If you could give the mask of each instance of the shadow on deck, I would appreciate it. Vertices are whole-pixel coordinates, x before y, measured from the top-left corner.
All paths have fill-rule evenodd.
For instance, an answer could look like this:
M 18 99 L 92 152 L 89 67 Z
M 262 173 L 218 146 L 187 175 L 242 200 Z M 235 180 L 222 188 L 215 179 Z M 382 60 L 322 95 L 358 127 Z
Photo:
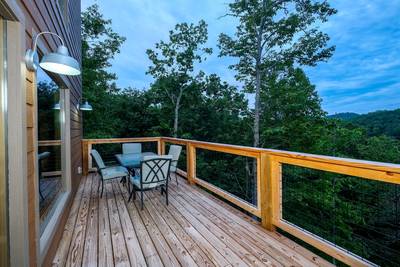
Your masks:
M 65 229 L 53 262 L 53 266 L 111 266 L 115 265 L 134 266 L 278 266 L 329 266 L 326 261 L 278 233 L 266 231 L 253 219 L 197 187 L 188 185 L 186 180 L 180 179 L 178 187 L 173 178 L 169 190 L 169 206 L 165 205 L 165 198 L 160 196 L 160 191 L 145 192 L 145 209 L 141 212 L 139 200 L 127 203 L 128 196 L 127 189 L 116 180 L 106 183 L 103 198 L 99 198 L 97 191 L 99 179 L 96 175 L 91 174 L 82 180 L 71 209 Z

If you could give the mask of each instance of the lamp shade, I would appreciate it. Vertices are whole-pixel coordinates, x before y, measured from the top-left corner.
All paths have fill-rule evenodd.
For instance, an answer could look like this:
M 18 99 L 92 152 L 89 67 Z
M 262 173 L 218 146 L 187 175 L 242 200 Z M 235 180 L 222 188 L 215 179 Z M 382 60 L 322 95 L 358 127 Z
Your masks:
M 60 103 L 56 103 L 53 107 L 52 109 L 55 110 L 60 110 Z
M 93 110 L 92 106 L 87 102 L 89 101 L 85 101 L 85 103 L 81 105 L 80 105 L 79 109 L 83 111 L 91 111 Z
M 61 45 L 57 48 L 57 52 L 52 53 L 44 55 L 39 65 L 44 69 L 48 71 L 60 74 L 67 75 L 72 75 L 72 76 L 81 74 L 80 66 L 77 60 L 70 56 L 69 56 L 67 47 Z

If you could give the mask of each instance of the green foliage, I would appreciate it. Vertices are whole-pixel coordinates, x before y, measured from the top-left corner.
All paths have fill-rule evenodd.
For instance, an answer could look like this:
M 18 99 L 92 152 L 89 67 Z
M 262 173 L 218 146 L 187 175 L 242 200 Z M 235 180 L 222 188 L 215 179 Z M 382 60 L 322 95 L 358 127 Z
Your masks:
M 317 29 L 318 23 L 327 21 L 329 16 L 335 14 L 336 10 L 330 7 L 327 1 L 273 0 L 236 0 L 229 5 L 229 15 L 239 18 L 235 39 L 225 34 L 220 35 L 219 45 L 221 49 L 220 56 L 231 56 L 239 58 L 239 63 L 232 66 L 237 72 L 237 79 L 245 82 L 248 90 L 253 93 L 256 87 L 255 80 L 256 73 L 259 68 L 266 78 L 282 64 L 291 66 L 295 62 L 304 65 L 314 65 L 320 61 L 326 60 L 333 54 L 334 46 L 326 47 L 329 37 Z
M 92 5 L 82 13 L 82 24 L 81 28 L 82 42 L 82 77 L 83 97 L 91 103 L 95 112 L 88 112 L 83 114 L 84 118 L 84 134 L 85 138 L 100 137 L 110 137 L 115 135 L 115 129 L 118 129 L 121 123 L 113 114 L 114 96 L 113 94 L 118 91 L 115 84 L 116 75 L 108 70 L 111 65 L 110 60 L 114 58 L 115 54 L 119 53 L 121 44 L 124 42 L 125 38 L 120 36 L 111 29 L 111 20 L 105 20 L 99 10 L 98 5 Z
M 263 83 L 261 98 L 261 110 L 263 115 L 261 123 L 261 134 L 262 146 L 266 147 L 292 150 L 299 151 L 310 151 L 314 145 L 315 142 L 321 134 L 321 127 L 324 123 L 325 112 L 321 108 L 320 103 L 321 101 L 314 87 L 310 82 L 304 73 L 300 68 L 295 69 L 289 69 L 287 73 L 283 75 L 271 75 L 267 81 Z
M 191 87 L 191 83 L 196 79 L 203 75 L 202 73 L 194 74 L 194 64 L 202 62 L 205 58 L 204 55 L 212 53 L 212 49 L 203 46 L 207 41 L 208 37 L 206 21 L 201 20 L 198 25 L 183 23 L 177 24 L 174 30 L 169 31 L 169 42 L 160 41 L 156 45 L 155 50 L 148 49 L 146 52 L 152 64 L 149 68 L 147 73 L 152 75 L 155 79 L 162 80 L 157 84 L 157 88 L 163 90 L 170 100 L 174 107 L 174 127 L 173 135 L 176 137 L 178 133 L 179 110 L 181 106 L 181 100 L 184 94 Z M 171 82 L 175 86 L 170 86 Z M 168 82 L 163 81 L 168 80 Z
M 330 16 L 336 13 L 335 9 L 331 8 L 327 1 L 278 0 L 236 0 L 229 4 L 229 15 L 240 19 L 234 38 L 222 33 L 219 38 L 220 56 L 229 56 L 238 58 L 239 62 L 229 67 L 237 71 L 236 78 L 244 83 L 245 89 L 249 92 L 255 93 L 254 122 L 253 130 L 254 146 L 260 146 L 260 120 L 262 116 L 261 103 L 261 91 L 266 87 L 262 85 L 269 82 L 275 77 L 296 65 L 303 65 L 314 66 L 321 61 L 325 61 L 330 58 L 336 47 L 328 46 L 329 36 L 318 29 L 319 25 L 327 21 Z

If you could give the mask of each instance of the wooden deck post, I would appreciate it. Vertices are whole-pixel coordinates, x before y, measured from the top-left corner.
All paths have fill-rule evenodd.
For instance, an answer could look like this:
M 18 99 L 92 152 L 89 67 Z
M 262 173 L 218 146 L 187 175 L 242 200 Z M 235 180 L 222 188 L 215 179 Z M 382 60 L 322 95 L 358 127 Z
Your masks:
M 190 184 L 194 184 L 195 183 L 196 171 L 196 148 L 189 142 L 186 147 L 187 153 L 187 177 L 188 181 Z
M 157 141 L 158 148 L 157 149 L 158 155 L 165 155 L 166 151 L 165 150 L 165 141 L 161 138 L 160 137 Z
M 90 154 L 88 143 L 86 140 L 82 140 L 82 167 L 83 175 L 86 176 L 88 175 L 89 171 L 89 152 Z
M 260 175 L 260 194 L 261 192 L 260 200 L 261 216 L 262 226 L 268 230 L 275 231 L 274 219 L 278 219 L 273 217 L 277 215 L 276 212 L 280 201 L 277 202 L 276 190 L 279 190 L 278 184 L 280 179 L 281 172 L 280 171 L 280 165 L 278 161 L 274 161 L 273 157 L 264 152 L 260 153 L 260 172 L 257 174 Z

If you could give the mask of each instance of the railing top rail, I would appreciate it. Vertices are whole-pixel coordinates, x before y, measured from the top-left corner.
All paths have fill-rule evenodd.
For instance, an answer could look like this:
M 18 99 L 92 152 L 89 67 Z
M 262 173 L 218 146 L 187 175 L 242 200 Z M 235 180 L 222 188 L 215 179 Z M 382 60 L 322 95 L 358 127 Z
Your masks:
M 62 141 L 60 140 L 39 140 L 38 143 L 39 146 L 57 146 L 61 145 Z
M 214 147 L 224 148 L 228 148 L 256 153 L 266 153 L 272 156 L 282 157 L 287 158 L 294 158 L 299 160 L 320 162 L 350 167 L 367 169 L 386 172 L 391 173 L 400 173 L 400 164 L 396 164 L 362 160 L 329 156 L 305 153 L 271 149 L 263 148 L 250 147 L 244 146 L 200 141 L 185 139 L 166 137 L 161 137 L 162 140 L 169 142 L 179 142 L 190 143 L 196 146 L 197 145 L 207 146 L 211 149 Z
M 324 155 L 312 154 L 297 152 L 285 151 L 281 150 L 265 149 L 261 149 L 269 154 L 269 155 L 288 158 L 293 158 L 301 160 L 313 161 L 317 162 L 326 163 L 345 166 L 359 168 L 381 171 L 396 173 L 400 173 L 400 164 L 387 163 L 381 162 L 372 161 L 355 159 L 330 156 Z
M 160 140 L 162 138 L 158 137 L 136 137 L 132 138 L 110 138 L 90 139 L 82 139 L 83 142 L 94 144 L 116 143 L 133 142 L 155 142 Z

